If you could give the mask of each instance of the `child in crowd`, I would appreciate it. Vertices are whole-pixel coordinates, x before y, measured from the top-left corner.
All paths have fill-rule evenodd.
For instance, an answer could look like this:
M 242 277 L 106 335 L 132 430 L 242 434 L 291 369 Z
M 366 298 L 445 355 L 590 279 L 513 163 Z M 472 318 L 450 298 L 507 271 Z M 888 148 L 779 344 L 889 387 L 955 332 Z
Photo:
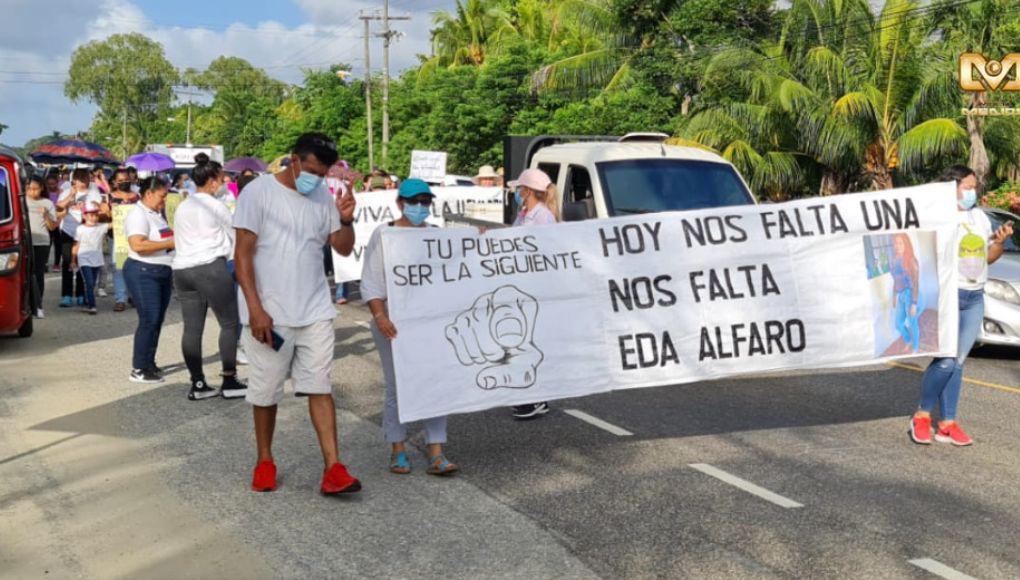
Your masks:
M 84 310 L 93 316 L 97 313 L 95 297 L 96 284 L 104 263 L 103 248 L 103 241 L 109 229 L 109 224 L 99 222 L 99 207 L 93 204 L 87 204 L 83 213 L 84 223 L 77 228 L 73 250 L 73 263 L 77 265 L 83 277 L 85 286 L 85 299 Z

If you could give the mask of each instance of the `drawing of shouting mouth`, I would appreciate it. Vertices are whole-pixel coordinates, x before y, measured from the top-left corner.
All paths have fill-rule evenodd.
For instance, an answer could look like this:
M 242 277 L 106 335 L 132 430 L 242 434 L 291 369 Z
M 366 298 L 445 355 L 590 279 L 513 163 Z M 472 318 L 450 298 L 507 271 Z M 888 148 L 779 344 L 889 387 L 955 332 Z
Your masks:
M 533 386 L 537 378 L 537 370 L 545 356 L 533 343 L 534 328 L 538 312 L 538 303 L 536 299 L 511 285 L 505 285 L 476 299 L 472 306 L 457 316 L 453 322 L 446 327 L 446 337 L 453 347 L 459 362 L 465 366 L 483 365 L 476 378 L 477 387 L 488 390 L 499 388 L 527 388 Z

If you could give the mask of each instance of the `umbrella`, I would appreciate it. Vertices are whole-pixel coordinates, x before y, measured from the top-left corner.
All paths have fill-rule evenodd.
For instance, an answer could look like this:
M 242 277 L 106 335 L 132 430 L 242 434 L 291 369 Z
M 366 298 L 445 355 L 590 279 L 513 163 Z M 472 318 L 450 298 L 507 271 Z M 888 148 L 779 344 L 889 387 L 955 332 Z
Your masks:
M 289 165 L 290 154 L 286 154 L 280 156 L 275 159 L 267 166 L 266 171 L 270 173 L 276 173 Z
M 38 163 L 57 164 L 85 163 L 102 164 L 117 164 L 118 160 L 105 148 L 97 144 L 75 139 L 58 140 L 42 145 L 30 153 L 30 157 Z
M 265 162 L 255 157 L 241 157 L 232 159 L 225 164 L 224 168 L 226 171 L 240 173 L 246 170 L 250 170 L 254 172 L 259 173 L 266 171 L 267 166 Z
M 133 155 L 126 160 L 124 164 L 135 167 L 138 171 L 146 171 L 155 172 L 171 170 L 175 167 L 175 163 L 172 158 L 164 154 L 149 152 L 144 152 Z

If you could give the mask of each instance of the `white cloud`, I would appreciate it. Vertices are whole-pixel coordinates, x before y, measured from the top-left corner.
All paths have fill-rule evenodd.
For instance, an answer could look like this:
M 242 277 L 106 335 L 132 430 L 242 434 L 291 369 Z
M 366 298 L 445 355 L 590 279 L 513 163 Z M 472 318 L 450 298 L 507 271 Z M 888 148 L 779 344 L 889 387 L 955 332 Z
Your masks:
M 270 20 L 253 26 L 237 23 L 224 29 L 167 27 L 151 21 L 138 6 L 128 0 L 6 0 L 4 10 L 5 32 L 0 41 L 0 122 L 10 125 L 0 140 L 18 146 L 26 140 L 56 130 L 70 134 L 88 127 L 96 108 L 87 104 L 72 104 L 63 95 L 62 83 L 74 48 L 92 40 L 100 40 L 117 33 L 140 32 L 163 44 L 168 59 L 179 68 L 203 68 L 220 55 L 239 56 L 266 70 L 271 76 L 290 83 L 301 82 L 303 68 L 321 68 L 340 61 L 353 65 L 355 74 L 363 75 L 363 23 L 357 17 L 360 10 L 371 11 L 377 4 L 353 0 L 293 0 L 308 17 L 308 22 L 293 28 Z M 416 54 L 429 52 L 428 32 L 436 2 L 408 2 L 391 10 L 391 14 L 403 14 L 417 5 L 427 5 L 411 13 L 412 21 L 394 21 L 390 27 L 405 34 L 391 44 L 390 56 L 391 75 L 417 63 Z M 372 67 L 377 74 L 382 67 L 381 38 L 372 37 Z M 381 22 L 371 22 L 373 34 L 381 31 Z

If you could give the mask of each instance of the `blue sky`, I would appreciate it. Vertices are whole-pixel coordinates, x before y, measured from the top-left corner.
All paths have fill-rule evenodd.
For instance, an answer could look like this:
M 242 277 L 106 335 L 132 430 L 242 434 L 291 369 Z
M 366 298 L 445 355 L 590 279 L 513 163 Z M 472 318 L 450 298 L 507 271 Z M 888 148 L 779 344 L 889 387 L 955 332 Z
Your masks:
M 356 74 L 363 74 L 363 25 L 357 18 L 359 11 L 381 8 L 380 0 L 3 0 L 4 33 L 0 34 L 0 123 L 10 126 L 0 136 L 0 142 L 19 146 L 29 139 L 54 132 L 73 133 L 89 128 L 95 109 L 90 103 L 71 103 L 63 94 L 62 86 L 73 49 L 85 43 L 118 33 L 141 32 L 163 44 L 168 59 L 179 68 L 203 68 L 220 55 L 238 56 L 266 69 L 267 73 L 285 82 L 299 82 L 305 68 L 325 68 L 340 61 L 352 65 Z M 390 0 L 391 13 L 412 15 L 412 21 L 392 24 L 404 34 L 391 48 L 392 75 L 416 63 L 416 54 L 428 52 L 428 33 L 432 11 L 453 9 L 455 0 Z M 381 63 L 381 41 L 374 39 L 371 59 L 376 73 Z

